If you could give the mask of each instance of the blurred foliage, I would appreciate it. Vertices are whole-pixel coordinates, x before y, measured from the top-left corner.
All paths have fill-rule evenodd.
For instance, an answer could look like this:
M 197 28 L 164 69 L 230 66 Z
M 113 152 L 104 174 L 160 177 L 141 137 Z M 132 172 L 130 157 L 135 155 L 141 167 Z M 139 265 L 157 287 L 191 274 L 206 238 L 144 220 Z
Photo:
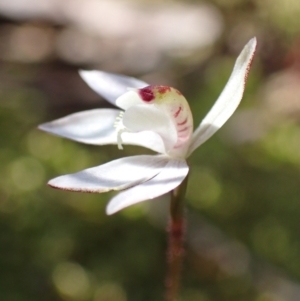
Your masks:
M 127 147 L 121 152 L 114 146 L 100 147 L 83 145 L 39 132 L 36 128 L 38 124 L 74 112 L 108 105 L 90 90 L 77 75 L 78 67 L 103 69 L 141 77 L 151 82 L 169 83 L 181 90 L 190 102 L 196 126 L 209 109 L 226 83 L 235 59 L 245 42 L 253 35 L 258 36 L 259 46 L 242 104 L 226 126 L 192 155 L 189 161 L 191 171 L 187 197 L 187 247 L 181 301 L 291 301 L 300 299 L 300 235 L 299 228 L 300 206 L 299 198 L 300 150 L 300 70 L 299 17 L 300 5 L 298 0 L 215 0 L 208 3 L 190 1 L 191 5 L 208 5 L 214 11 L 209 17 L 223 28 L 219 38 L 215 30 L 215 40 L 193 49 L 160 49 L 158 44 L 146 45 L 144 50 L 124 39 L 107 38 L 74 25 L 67 20 L 57 21 L 46 14 L 36 15 L 36 2 L 28 0 L 26 15 L 8 9 L 21 4 L 15 0 L 0 5 L 0 139 L 0 300 L 11 301 L 59 300 L 90 301 L 145 301 L 162 300 L 164 285 L 167 211 L 167 200 L 163 199 L 134 206 L 110 217 L 105 215 L 105 206 L 111 195 L 78 194 L 53 190 L 46 186 L 47 179 L 61 174 L 69 173 L 109 161 L 117 157 L 150 152 L 136 147 Z M 161 1 L 155 1 L 156 11 L 160 10 Z M 135 53 L 133 57 L 127 55 L 131 50 Z M 149 16 L 155 10 L 147 9 Z M 71 6 L 80 3 L 69 1 Z M 206 16 L 213 11 L 207 9 Z

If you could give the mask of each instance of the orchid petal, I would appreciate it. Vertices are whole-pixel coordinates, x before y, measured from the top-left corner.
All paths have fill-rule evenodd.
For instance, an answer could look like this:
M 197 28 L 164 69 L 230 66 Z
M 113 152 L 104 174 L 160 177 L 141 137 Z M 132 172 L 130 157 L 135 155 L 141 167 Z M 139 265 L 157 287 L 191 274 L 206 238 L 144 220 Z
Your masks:
M 99 71 L 94 70 L 90 71 L 80 70 L 79 73 L 82 78 L 87 84 L 90 88 L 114 105 L 116 105 L 116 99 L 124 93 L 126 92 L 128 87 L 137 88 L 142 88 L 149 85 L 142 81 L 132 77 Z
M 178 186 L 184 179 L 187 175 L 189 169 L 185 160 L 175 159 L 171 159 L 168 163 L 162 170 L 158 175 L 143 183 L 137 186 L 133 187 L 121 192 L 112 199 L 109 203 L 106 209 L 107 214 L 113 214 L 120 210 L 137 203 L 152 199 L 162 195 L 172 190 Z
M 237 108 L 242 98 L 246 82 L 257 44 L 256 38 L 252 38 L 244 48 L 237 59 L 231 75 L 226 85 L 221 94 L 212 108 L 202 121 L 196 130 L 194 131 L 191 142 L 188 155 L 189 155 L 198 147 L 206 141 L 227 121 Z
M 164 143 L 166 151 L 170 150 L 176 143 L 177 139 L 177 133 L 175 125 L 166 113 L 158 108 L 154 105 L 148 104 L 142 104 L 130 107 L 124 114 L 123 119 L 123 123 L 126 128 L 130 131 L 135 132 L 148 131 L 152 131 L 160 135 Z
M 116 144 L 116 130 L 113 124 L 116 122 L 116 118 L 120 115 L 122 111 L 114 109 L 95 109 L 76 113 L 67 116 L 50 122 L 39 125 L 39 129 L 60 136 L 80 142 L 88 144 L 102 145 L 109 144 Z
M 53 179 L 48 182 L 48 185 L 55 188 L 71 191 L 82 192 L 100 193 L 115 190 L 119 190 L 128 188 L 136 185 L 148 180 L 158 174 L 168 162 L 168 158 L 164 156 L 141 155 L 139 156 L 126 157 L 112 161 L 102 165 L 84 170 L 76 173 L 62 176 Z
M 117 144 L 117 132 L 114 126 L 116 119 L 121 113 L 122 111 L 114 109 L 96 109 L 72 114 L 68 116 L 46 123 L 39 125 L 39 129 L 60 136 L 83 143 L 98 145 Z M 145 147 L 160 153 L 164 153 L 164 145 L 162 139 L 158 134 L 151 132 L 143 133 L 124 133 L 122 136 L 123 144 L 130 144 Z

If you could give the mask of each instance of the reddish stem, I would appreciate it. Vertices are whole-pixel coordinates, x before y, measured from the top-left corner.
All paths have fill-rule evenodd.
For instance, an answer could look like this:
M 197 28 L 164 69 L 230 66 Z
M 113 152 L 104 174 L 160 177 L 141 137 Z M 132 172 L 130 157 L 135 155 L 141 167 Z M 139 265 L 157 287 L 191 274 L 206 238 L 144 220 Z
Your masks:
M 185 194 L 187 183 L 187 177 L 182 184 L 174 190 L 172 192 L 171 198 L 170 217 L 170 221 L 168 229 L 168 240 L 167 261 L 168 267 L 166 279 L 166 290 L 165 301 L 177 301 L 180 287 L 181 274 L 182 268 L 182 264 L 184 252 L 184 248 L 183 241 L 184 243 L 185 225 L 183 199 Z
M 167 288 L 166 297 L 166 301 L 176 301 L 178 294 L 180 286 L 181 275 L 182 267 L 182 261 L 184 253 L 183 243 L 184 235 L 184 218 L 180 219 L 174 219 L 176 220 L 171 219 L 168 232 L 169 234 L 168 250 L 167 255 L 168 265 L 168 269 L 166 281 L 166 290 Z

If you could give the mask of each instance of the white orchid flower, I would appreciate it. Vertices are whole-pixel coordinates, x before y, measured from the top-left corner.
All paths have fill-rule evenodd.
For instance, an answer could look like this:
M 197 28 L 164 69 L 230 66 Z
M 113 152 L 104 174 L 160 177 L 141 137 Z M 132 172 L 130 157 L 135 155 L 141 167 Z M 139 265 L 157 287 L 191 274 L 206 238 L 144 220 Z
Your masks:
M 39 128 L 47 132 L 84 143 L 99 145 L 116 144 L 120 148 L 128 144 L 143 146 L 159 153 L 155 155 L 143 155 L 121 158 L 99 166 L 83 170 L 73 174 L 65 175 L 50 180 L 48 184 L 52 187 L 71 191 L 100 193 L 110 191 L 122 191 L 111 199 L 107 207 L 107 214 L 112 214 L 126 207 L 146 200 L 155 198 L 168 192 L 180 185 L 188 174 L 189 168 L 185 159 L 197 148 L 211 137 L 226 122 L 236 109 L 242 98 L 249 70 L 256 48 L 256 39 L 252 38 L 246 45 L 237 59 L 231 75 L 223 91 L 212 108 L 193 133 L 193 117 L 187 101 L 178 90 L 167 86 L 151 85 L 134 78 L 98 71 L 80 71 L 80 75 L 91 88 L 120 109 L 97 109 L 76 113 L 54 121 L 40 125 Z

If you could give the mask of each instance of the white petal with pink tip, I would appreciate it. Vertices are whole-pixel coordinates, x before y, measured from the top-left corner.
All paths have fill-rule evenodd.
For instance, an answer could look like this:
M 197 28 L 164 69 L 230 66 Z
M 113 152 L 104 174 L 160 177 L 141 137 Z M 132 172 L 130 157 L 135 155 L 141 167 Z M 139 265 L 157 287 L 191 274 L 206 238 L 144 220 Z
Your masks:
M 257 43 L 256 38 L 252 38 L 246 45 L 237 59 L 231 75 L 226 85 L 221 94 L 212 108 L 202 121 L 193 134 L 189 150 L 188 156 L 198 147 L 210 138 L 232 115 L 238 106 L 242 98 L 245 87 L 245 83 L 249 72 L 251 63 L 255 52 Z
M 83 170 L 79 172 L 58 177 L 53 179 L 48 182 L 48 185 L 52 187 L 64 190 L 82 192 L 89 192 L 98 193 L 107 192 L 113 190 L 120 190 L 137 185 L 148 180 L 158 174 L 168 163 L 168 158 L 164 156 L 141 155 L 141 156 L 124 157 L 99 166 Z
M 150 180 L 121 192 L 112 199 L 109 203 L 106 210 L 107 214 L 113 214 L 131 205 L 151 199 L 155 198 L 168 192 L 174 189 L 181 184 L 182 181 L 184 180 L 188 173 L 189 169 L 185 160 L 175 159 L 171 159 L 168 163 L 162 170 L 158 175 L 150 179 Z

